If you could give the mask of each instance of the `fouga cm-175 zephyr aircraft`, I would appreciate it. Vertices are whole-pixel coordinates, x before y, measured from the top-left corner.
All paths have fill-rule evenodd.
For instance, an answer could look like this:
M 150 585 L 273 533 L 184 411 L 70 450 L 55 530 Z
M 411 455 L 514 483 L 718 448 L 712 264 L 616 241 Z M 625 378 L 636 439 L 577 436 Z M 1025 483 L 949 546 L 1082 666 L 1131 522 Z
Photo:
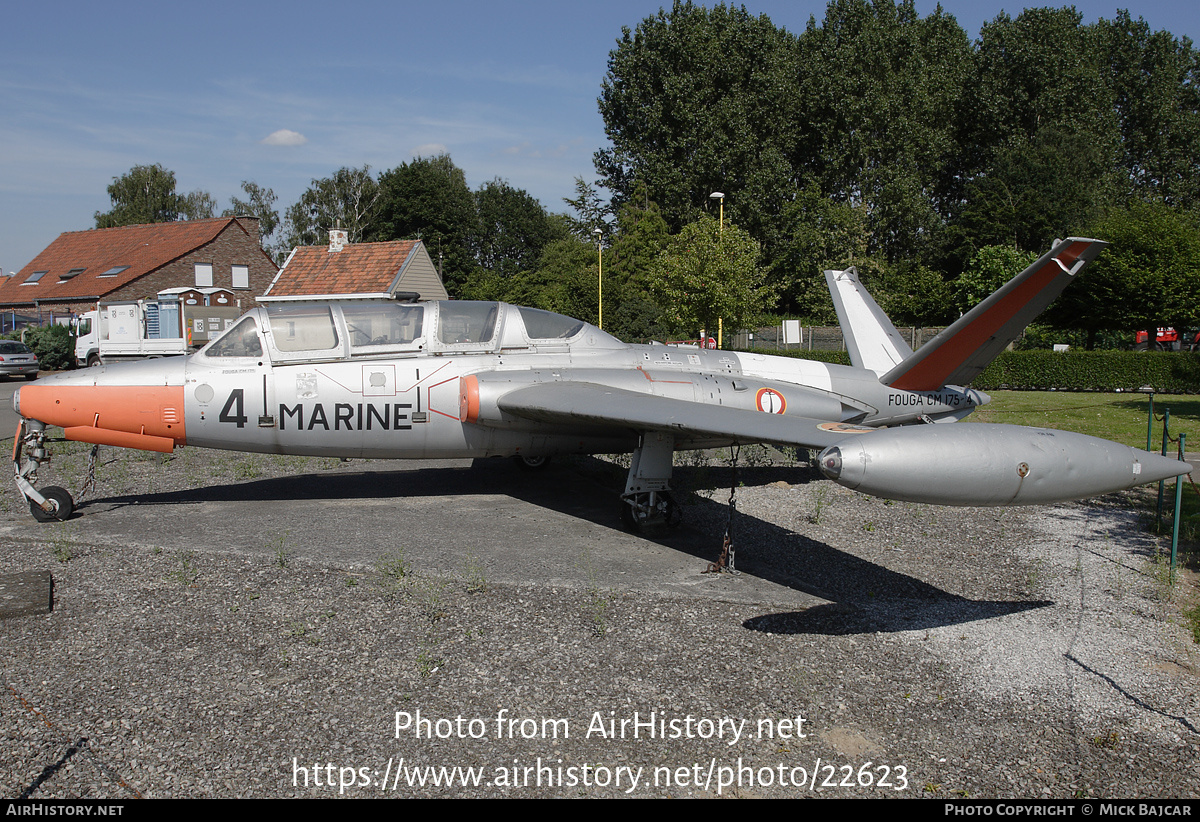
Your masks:
M 678 518 L 669 488 L 673 451 L 764 442 L 823 450 L 818 461 L 824 475 L 851 489 L 894 499 L 950 505 L 1002 505 L 1044 503 L 1092 496 L 1189 472 L 1188 464 L 1082 434 L 1005 425 L 955 423 L 990 398 L 966 386 L 1104 247 L 1105 242 L 1075 238 L 1065 240 L 914 354 L 859 282 L 854 270 L 826 272 L 853 367 L 781 357 L 678 346 L 625 344 L 595 326 L 546 311 L 480 301 L 402 302 L 390 299 L 272 301 L 245 314 L 226 333 L 192 356 L 120 364 L 49 376 L 18 390 L 13 405 L 22 417 L 14 443 L 16 481 L 38 520 L 65 519 L 73 513 L 73 498 L 61 487 L 36 488 L 37 470 L 46 457 L 47 426 L 61 426 L 69 440 L 166 452 L 183 445 L 256 452 L 364 458 L 435 458 L 517 456 L 532 464 L 558 454 L 633 452 L 622 503 L 623 518 L 631 527 Z

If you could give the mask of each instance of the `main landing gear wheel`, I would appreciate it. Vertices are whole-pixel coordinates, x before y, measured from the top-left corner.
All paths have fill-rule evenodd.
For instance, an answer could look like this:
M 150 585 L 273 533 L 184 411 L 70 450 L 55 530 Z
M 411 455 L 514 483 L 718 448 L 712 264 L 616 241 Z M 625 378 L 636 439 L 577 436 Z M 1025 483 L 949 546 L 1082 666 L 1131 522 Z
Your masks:
M 526 457 L 517 455 L 516 459 L 517 463 L 523 470 L 532 471 L 539 471 L 544 469 L 549 465 L 551 458 L 547 456 L 535 457 Z
M 33 500 L 29 501 L 31 513 L 38 522 L 65 521 L 70 518 L 74 510 L 74 502 L 70 494 L 66 489 L 56 486 L 48 486 L 39 492 L 53 505 L 54 511 L 49 513 Z
M 661 526 L 672 530 L 682 522 L 682 512 L 670 493 L 666 491 L 658 491 L 627 495 L 621 499 L 621 514 L 622 522 L 628 531 L 637 533 L 648 527 Z

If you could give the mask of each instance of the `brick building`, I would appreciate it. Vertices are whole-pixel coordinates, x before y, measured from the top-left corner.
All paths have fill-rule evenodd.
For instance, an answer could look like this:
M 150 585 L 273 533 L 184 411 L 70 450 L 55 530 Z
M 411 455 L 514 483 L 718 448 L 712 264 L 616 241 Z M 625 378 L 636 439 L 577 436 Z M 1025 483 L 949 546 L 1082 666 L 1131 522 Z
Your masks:
M 0 278 L 0 312 L 13 312 L 45 321 L 92 309 L 97 302 L 154 298 L 160 291 L 188 286 L 231 289 L 244 310 L 255 306 L 257 297 L 271 284 L 278 268 L 260 246 L 257 218 L 242 216 L 65 232 L 15 275 Z
M 332 229 L 329 246 L 303 246 L 295 248 L 263 296 L 274 299 L 308 296 L 359 294 L 395 295 L 402 292 L 419 294 L 422 300 L 445 300 L 448 295 L 428 252 L 421 241 L 400 241 L 348 244 L 345 230 Z

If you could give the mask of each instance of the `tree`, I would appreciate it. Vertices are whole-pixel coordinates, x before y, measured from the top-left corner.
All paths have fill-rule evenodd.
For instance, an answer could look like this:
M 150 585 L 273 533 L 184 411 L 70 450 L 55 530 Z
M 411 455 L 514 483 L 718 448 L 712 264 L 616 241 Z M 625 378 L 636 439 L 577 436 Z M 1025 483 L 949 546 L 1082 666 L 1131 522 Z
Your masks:
M 967 260 L 982 248 L 1006 244 L 1015 250 L 1040 253 L 1048 249 L 1054 238 L 1078 234 L 1083 227 L 1094 222 L 1112 200 L 1111 174 L 1106 154 L 1092 138 L 1086 135 L 1064 132 L 1048 127 L 1039 130 L 1030 139 L 1014 138 L 1014 143 L 999 150 L 987 168 L 972 177 L 966 185 L 966 202 L 951 233 L 955 247 L 950 252 Z
M 967 267 L 954 284 L 955 304 L 960 313 L 968 311 L 1034 262 L 1040 255 L 1035 252 L 1023 252 L 1010 245 L 987 246 L 976 252 Z
M 795 109 L 796 79 L 791 59 L 795 37 L 773 25 L 767 16 L 752 17 L 745 9 L 719 4 L 710 9 L 677 0 L 671 10 L 643 20 L 634 31 L 626 28 L 611 55 L 598 104 L 612 148 L 599 150 L 593 159 L 602 185 L 613 192 L 613 206 L 618 208 L 631 197 L 636 183 L 643 183 L 673 231 L 702 214 L 713 191 L 739 192 L 727 202 L 728 216 L 753 229 L 769 224 L 788 196 L 792 174 L 790 155 L 793 142 L 791 114 Z
M 1104 330 L 1132 331 L 1163 326 L 1185 327 L 1200 324 L 1200 222 L 1194 214 L 1157 202 L 1135 201 L 1127 207 L 1113 210 L 1093 227 L 1092 235 L 1112 243 L 1080 276 L 1049 309 L 1047 319 L 1057 328 L 1086 330 L 1088 334 L 1088 348 L 1093 348 L 1097 332 Z
M 364 230 L 369 226 L 379 194 L 379 187 L 366 164 L 361 169 L 345 167 L 338 170 L 332 177 L 312 180 L 312 184 L 301 196 L 300 200 L 288 209 L 284 223 L 283 249 L 288 249 L 300 245 L 319 245 L 327 242 L 327 230 L 337 227 L 347 230 L 349 243 L 362 242 Z
M 865 205 L 856 205 L 825 196 L 817 184 L 813 181 L 798 193 L 785 209 L 782 222 L 785 236 L 769 269 L 769 280 L 780 296 L 783 307 L 817 322 L 833 322 L 835 316 L 823 273 L 826 269 L 842 269 L 853 264 L 866 271 L 869 256 L 869 238 Z
M 640 341 L 652 338 L 663 339 L 669 335 L 667 327 L 661 323 L 662 312 L 651 293 L 649 272 L 670 238 L 666 222 L 657 205 L 649 199 L 645 185 L 638 183 L 629 199 L 621 206 L 616 219 L 616 231 L 609 246 L 604 251 L 605 330 L 626 341 Z M 593 254 L 599 250 L 593 245 Z
M 502 276 L 508 276 L 520 271 L 531 271 L 535 269 L 547 244 L 556 239 L 563 239 L 568 233 L 564 223 L 552 220 L 540 203 L 525 191 L 512 186 L 498 178 L 482 185 L 475 195 L 475 200 L 478 225 L 472 244 L 477 265 Z
M 182 195 L 176 192 L 175 174 L 160 164 L 135 166 L 123 176 L 114 178 L 107 190 L 113 206 L 109 212 L 95 212 L 96 228 L 102 228 L 212 217 L 216 203 L 209 193 L 199 190 Z
M 842 203 L 864 207 L 868 237 L 867 252 L 889 261 L 929 258 L 941 231 L 947 201 L 956 179 L 958 150 L 956 131 L 963 90 L 972 75 L 971 49 L 968 37 L 952 16 L 940 8 L 922 19 L 911 0 L 895 3 L 890 0 L 831 0 L 821 25 L 812 20 L 798 42 L 798 62 L 801 99 L 789 128 L 803 140 L 797 148 L 799 171 L 817 184 L 824 195 Z
M 265 189 L 251 181 L 242 181 L 241 188 L 247 196 L 246 200 L 231 196 L 231 207 L 224 211 L 221 216 L 230 217 L 245 215 L 256 217 L 259 221 L 260 243 L 265 248 L 268 244 L 268 239 L 275 231 L 279 224 L 279 212 L 273 208 L 277 198 L 272 188 Z
M 1200 207 L 1200 157 L 1195 150 L 1200 141 L 1200 55 L 1187 38 L 1176 38 L 1167 31 L 1152 32 L 1142 19 L 1132 20 L 1127 10 L 1121 10 L 1114 21 L 1100 20 L 1096 25 L 1101 56 L 1109 71 L 1109 81 L 1120 126 L 1120 152 L 1126 190 L 1144 198 L 1158 196 L 1167 204 L 1191 208 Z
M 371 240 L 422 239 L 434 259 L 441 260 L 444 282 L 454 296 L 476 266 L 470 243 L 479 230 L 474 197 L 467 185 L 464 172 L 455 165 L 447 153 L 431 157 L 419 157 L 381 174 L 379 181 L 380 196 L 369 234 Z
M 581 177 L 576 177 L 575 182 L 576 197 L 563 199 L 579 216 L 575 217 L 567 216 L 567 224 L 572 234 L 585 243 L 596 241 L 595 229 L 600 229 L 602 242 L 611 242 L 613 227 L 609 221 L 612 214 L 611 203 L 605 204 L 597 192 L 595 185 L 588 183 Z
M 764 284 L 764 273 L 759 264 L 760 246 L 747 232 L 728 222 L 722 228 L 716 219 L 702 217 L 671 238 L 651 269 L 651 289 L 658 304 L 664 307 L 666 321 L 672 331 L 680 335 L 691 336 L 703 328 L 711 333 L 717 329 L 720 320 L 730 333 L 749 325 L 764 311 L 772 293 Z

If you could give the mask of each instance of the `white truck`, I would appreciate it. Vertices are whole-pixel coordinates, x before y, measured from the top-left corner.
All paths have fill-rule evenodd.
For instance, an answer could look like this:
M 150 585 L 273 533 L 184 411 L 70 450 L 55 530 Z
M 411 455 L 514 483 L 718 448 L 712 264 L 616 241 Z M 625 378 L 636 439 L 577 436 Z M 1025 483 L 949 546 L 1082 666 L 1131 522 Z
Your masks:
M 78 366 L 95 366 L 119 361 L 187 354 L 201 347 L 232 324 L 243 311 L 240 307 L 191 304 L 174 297 L 160 299 L 100 303 L 95 310 L 80 315 L 74 323 L 76 335 L 75 358 Z

